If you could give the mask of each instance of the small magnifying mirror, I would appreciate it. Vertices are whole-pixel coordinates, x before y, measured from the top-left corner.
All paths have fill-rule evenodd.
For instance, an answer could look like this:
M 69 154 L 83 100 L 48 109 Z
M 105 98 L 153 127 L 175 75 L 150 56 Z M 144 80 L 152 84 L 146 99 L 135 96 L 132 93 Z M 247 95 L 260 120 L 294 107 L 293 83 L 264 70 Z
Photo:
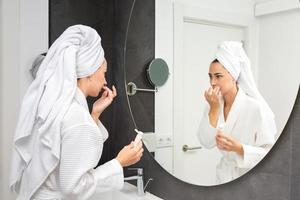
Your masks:
M 164 60 L 160 58 L 155 58 L 157 59 L 152 60 L 147 70 L 147 77 L 151 84 L 156 87 L 161 86 L 165 84 L 169 76 L 169 69 L 167 64 Z
M 155 58 L 157 59 L 152 60 L 147 69 L 147 78 L 150 83 L 156 88 L 154 89 L 142 89 L 137 87 L 133 82 L 129 82 L 127 85 L 127 93 L 130 97 L 131 96 L 135 95 L 137 91 L 144 92 L 156 92 L 158 91 L 157 87 L 159 87 L 165 84 L 168 79 L 169 75 L 169 69 L 167 64 L 164 60 L 160 58 Z

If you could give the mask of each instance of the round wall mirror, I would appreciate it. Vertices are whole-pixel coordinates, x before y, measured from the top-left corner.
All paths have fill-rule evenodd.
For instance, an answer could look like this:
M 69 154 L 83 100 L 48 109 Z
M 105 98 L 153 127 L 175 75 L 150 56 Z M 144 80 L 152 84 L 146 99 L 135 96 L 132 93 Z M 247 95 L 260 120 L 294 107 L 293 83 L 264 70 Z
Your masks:
M 300 50 L 299 39 L 300 29 L 296 28 L 300 25 L 299 10 L 293 9 L 287 6 L 278 6 L 276 1 L 268 1 L 269 6 L 263 6 L 266 1 L 254 0 L 239 2 L 233 0 L 229 1 L 202 1 L 194 0 L 188 1 L 156 1 L 155 16 L 155 56 L 163 59 L 156 59 L 150 65 L 147 75 L 153 85 L 161 85 L 164 81 L 152 81 L 169 79 L 159 92 L 155 93 L 154 107 L 149 106 L 148 100 L 152 100 L 152 96 L 148 96 L 142 101 L 136 101 L 140 112 L 133 112 L 133 119 L 139 128 L 145 123 L 151 123 L 144 119 L 145 117 L 154 114 L 154 131 L 139 129 L 146 132 L 144 139 L 153 153 L 154 159 L 166 170 L 174 176 L 186 182 L 197 185 L 208 186 L 221 184 L 229 182 L 243 175 L 256 166 L 265 156 L 279 137 L 287 121 L 293 107 L 299 85 L 300 63 L 298 56 Z M 229 111 L 222 110 L 223 116 L 217 114 L 217 119 L 223 118 L 225 125 L 219 124 L 216 128 L 214 134 L 210 136 L 214 142 L 205 146 L 199 135 L 204 135 L 207 130 L 200 127 L 209 104 L 204 94 L 212 85 L 211 77 L 215 75 L 210 70 L 211 65 L 215 58 L 215 54 L 219 45 L 224 41 L 240 41 L 251 62 L 251 69 L 256 87 L 274 113 L 277 131 L 273 135 L 257 134 L 268 130 L 256 126 L 258 115 L 253 115 L 245 119 L 246 114 L 240 111 L 242 107 L 240 103 L 233 103 Z M 216 145 L 216 135 L 218 131 L 228 135 L 227 140 L 232 143 L 237 142 L 236 146 L 243 149 L 229 149 Z M 131 81 L 140 77 L 145 77 L 144 71 L 137 72 L 140 66 L 136 66 L 137 69 L 126 67 L 126 74 L 133 77 Z M 138 22 L 138 19 L 132 19 L 131 26 Z M 158 65 L 165 72 L 157 72 Z M 272 11 L 272 5 L 279 8 Z M 209 130 L 210 118 L 206 124 Z M 227 117 L 223 114 L 227 112 Z

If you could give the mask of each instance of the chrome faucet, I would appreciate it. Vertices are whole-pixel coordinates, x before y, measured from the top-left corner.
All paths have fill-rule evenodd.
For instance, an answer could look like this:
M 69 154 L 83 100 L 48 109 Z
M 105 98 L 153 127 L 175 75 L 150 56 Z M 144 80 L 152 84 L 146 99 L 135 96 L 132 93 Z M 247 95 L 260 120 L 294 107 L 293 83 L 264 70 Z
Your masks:
M 144 189 L 143 174 L 143 169 L 141 168 L 128 168 L 128 170 L 135 170 L 137 171 L 137 175 L 124 178 L 125 181 L 130 180 L 137 180 L 137 192 L 138 196 L 142 196 L 145 195 Z

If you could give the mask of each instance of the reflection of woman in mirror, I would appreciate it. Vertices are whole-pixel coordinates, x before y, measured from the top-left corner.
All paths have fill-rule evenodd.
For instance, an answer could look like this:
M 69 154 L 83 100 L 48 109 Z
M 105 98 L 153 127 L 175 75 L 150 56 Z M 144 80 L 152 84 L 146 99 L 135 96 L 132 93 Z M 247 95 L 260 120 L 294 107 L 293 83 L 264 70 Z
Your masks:
M 256 165 L 266 154 L 274 144 L 276 129 L 273 112 L 259 92 L 254 82 L 248 57 L 246 55 L 241 43 L 228 41 L 221 44 L 218 49 L 216 54 L 216 58 L 211 64 L 209 70 L 209 75 L 211 87 L 205 92 L 205 98 L 208 104 L 205 110 L 200 125 L 198 135 L 200 142 L 204 147 L 209 148 L 217 147 L 222 152 L 222 157 L 217 167 L 216 176 L 216 182 L 220 184 L 230 181 L 240 176 Z
M 70 27 L 53 43 L 39 68 L 35 79 L 31 84 L 24 98 L 15 135 L 10 183 L 10 188 L 18 194 L 18 199 L 28 200 L 33 199 L 88 199 L 93 193 L 113 189 L 120 189 L 124 184 L 123 167 L 133 164 L 140 160 L 143 150 L 141 143 L 134 147 L 133 143 L 124 147 L 115 158 L 97 167 L 98 162 L 102 153 L 103 144 L 109 134 L 99 119 L 100 115 L 112 102 L 117 93 L 115 88 L 109 89 L 106 85 L 105 74 L 107 70 L 107 65 L 104 55 L 104 51 L 101 45 L 101 38 L 95 30 L 87 26 L 76 25 Z M 90 115 L 86 98 L 88 96 L 97 97 L 102 90 L 102 95 L 94 103 Z

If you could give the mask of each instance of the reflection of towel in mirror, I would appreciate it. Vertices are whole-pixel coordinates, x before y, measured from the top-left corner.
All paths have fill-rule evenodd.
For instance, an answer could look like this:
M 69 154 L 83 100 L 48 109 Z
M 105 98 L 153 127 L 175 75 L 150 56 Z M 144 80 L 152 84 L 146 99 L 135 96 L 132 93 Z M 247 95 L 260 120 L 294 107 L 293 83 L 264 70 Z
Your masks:
M 240 88 L 242 88 L 245 93 L 258 101 L 260 105 L 267 124 L 274 134 L 275 136 L 276 132 L 276 127 L 274 119 L 274 115 L 271 109 L 257 88 L 252 73 L 250 61 L 243 48 L 241 42 L 233 41 L 224 41 L 219 47 L 216 53 L 216 58 L 229 72 L 233 76 Z
M 10 181 L 10 186 L 12 190 L 22 194 L 22 199 L 30 199 L 33 193 L 47 177 L 52 170 L 57 166 L 60 158 L 61 133 L 60 124 L 74 97 L 77 86 L 77 78 L 84 77 L 92 74 L 100 67 L 104 60 L 104 52 L 101 45 L 101 39 L 95 30 L 87 26 L 80 25 L 76 25 L 68 28 L 53 44 L 50 48 L 40 66 L 36 78 L 31 84 L 24 97 L 16 130 L 14 140 L 14 146 L 12 158 L 12 166 Z M 37 132 L 33 132 L 34 128 L 38 123 L 41 124 Z M 20 184 L 21 178 L 24 183 L 20 192 Z
M 243 157 L 237 155 L 237 153 L 221 151 L 223 156 L 217 168 L 217 183 L 224 183 L 232 180 L 240 176 L 256 165 L 266 154 L 275 142 L 276 127 L 274 118 L 274 114 L 258 90 L 255 83 L 251 70 L 250 61 L 243 48 L 241 42 L 229 41 L 224 41 L 219 47 L 216 53 L 216 59 L 226 68 L 236 81 L 239 89 L 228 115 L 226 122 L 224 118 L 223 107 L 224 102 L 221 102 L 222 107 L 220 110 L 217 128 L 215 128 L 210 125 L 208 113 L 209 113 L 209 105 L 207 105 L 202 119 L 199 126 L 198 137 L 202 145 L 207 148 L 212 148 L 216 146 L 215 137 L 218 129 L 225 123 L 225 127 L 222 127 L 224 133 L 233 137 L 243 145 L 244 153 Z
M 202 119 L 200 123 L 199 130 L 197 135 L 202 145 L 207 148 L 211 148 L 216 147 L 216 140 L 215 138 L 218 128 L 223 125 L 223 132 L 239 141 L 243 146 L 244 152 L 244 156 L 242 157 L 233 152 L 222 151 L 222 157 L 217 167 L 217 177 L 216 183 L 221 184 L 232 180 L 242 175 L 257 164 L 266 154 L 270 149 L 274 143 L 274 135 L 273 130 L 266 126 L 266 122 L 258 101 L 250 97 L 241 89 L 239 89 L 225 123 L 223 109 L 220 109 L 220 112 L 218 120 L 217 128 L 212 127 L 209 122 L 209 105 L 207 105 Z

